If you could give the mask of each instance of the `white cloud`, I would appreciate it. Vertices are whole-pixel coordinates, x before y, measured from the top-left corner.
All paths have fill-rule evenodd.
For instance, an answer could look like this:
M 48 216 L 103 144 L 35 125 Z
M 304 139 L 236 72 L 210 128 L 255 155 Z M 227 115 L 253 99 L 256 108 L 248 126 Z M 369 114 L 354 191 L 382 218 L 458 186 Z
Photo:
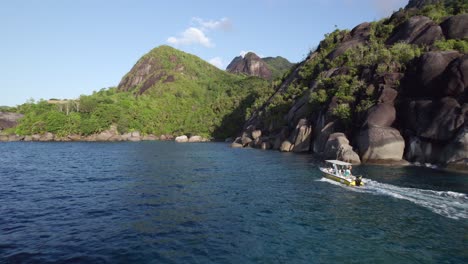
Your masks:
M 221 57 L 215 57 L 211 59 L 208 62 L 217 67 L 220 69 L 223 69 L 223 62 Z
M 167 40 L 168 43 L 176 45 L 183 45 L 200 44 L 206 47 L 214 47 L 214 45 L 211 41 L 205 34 L 204 32 L 197 28 L 191 27 L 190 27 L 180 34 L 180 37 L 169 37 Z
M 191 23 L 193 26 L 188 28 L 177 37 L 172 36 L 167 39 L 167 42 L 174 45 L 187 45 L 198 44 L 202 45 L 206 47 L 214 47 L 215 45 L 212 41 L 207 35 L 210 31 L 217 30 L 228 31 L 232 28 L 232 24 L 228 18 L 223 18 L 219 20 L 205 20 L 201 18 L 193 17 Z
M 198 25 L 201 30 L 206 31 L 213 30 L 217 30 L 228 31 L 232 29 L 232 25 L 230 20 L 227 18 L 223 18 L 219 20 L 202 20 L 204 19 L 198 17 L 194 17 L 193 19 L 192 17 L 192 22 Z

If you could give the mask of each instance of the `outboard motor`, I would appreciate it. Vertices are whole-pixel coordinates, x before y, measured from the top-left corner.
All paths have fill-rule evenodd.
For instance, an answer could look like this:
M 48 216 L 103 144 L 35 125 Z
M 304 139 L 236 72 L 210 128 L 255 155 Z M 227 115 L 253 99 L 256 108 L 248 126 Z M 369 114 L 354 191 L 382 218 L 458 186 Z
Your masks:
M 361 186 L 362 176 L 356 176 L 355 181 L 355 185 L 357 186 Z

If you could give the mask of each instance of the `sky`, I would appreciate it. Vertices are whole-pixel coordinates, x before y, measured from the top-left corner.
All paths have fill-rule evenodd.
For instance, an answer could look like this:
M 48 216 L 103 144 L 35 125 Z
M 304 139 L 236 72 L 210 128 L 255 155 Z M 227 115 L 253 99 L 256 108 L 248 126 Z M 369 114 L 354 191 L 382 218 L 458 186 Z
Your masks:
M 261 57 L 282 56 L 293 62 L 301 62 L 311 50 L 315 48 L 326 34 L 336 29 L 350 29 L 363 22 L 376 21 L 407 5 L 407 0 L 240 0 L 232 1 L 210 0 L 189 1 L 173 0 L 169 1 L 133 0 L 18 0 L 12 1 L 0 0 L 0 106 L 15 106 L 30 100 L 51 99 L 71 99 L 106 88 L 118 85 L 121 79 L 145 53 L 161 45 L 167 45 L 195 55 L 223 70 L 233 58 L 251 50 Z

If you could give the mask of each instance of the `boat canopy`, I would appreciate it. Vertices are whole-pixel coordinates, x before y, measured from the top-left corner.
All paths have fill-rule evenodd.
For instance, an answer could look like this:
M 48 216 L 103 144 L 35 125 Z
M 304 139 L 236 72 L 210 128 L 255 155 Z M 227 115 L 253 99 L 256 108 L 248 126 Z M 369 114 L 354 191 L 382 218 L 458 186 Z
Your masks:
M 326 162 L 334 164 L 344 166 L 348 166 L 353 164 L 337 160 L 325 160 Z

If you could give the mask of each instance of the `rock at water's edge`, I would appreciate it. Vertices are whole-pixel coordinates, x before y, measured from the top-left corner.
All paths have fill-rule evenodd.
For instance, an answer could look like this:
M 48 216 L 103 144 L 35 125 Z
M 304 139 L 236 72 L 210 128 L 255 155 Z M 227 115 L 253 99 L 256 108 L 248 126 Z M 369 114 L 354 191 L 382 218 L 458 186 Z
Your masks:
M 383 161 L 401 161 L 403 156 L 405 146 L 405 142 L 399 131 L 390 127 L 370 127 L 370 128 L 363 130 L 359 133 L 357 142 L 362 162 Z
M 175 142 L 182 143 L 188 142 L 188 137 L 185 135 L 181 135 L 183 136 L 179 136 L 175 138 Z

